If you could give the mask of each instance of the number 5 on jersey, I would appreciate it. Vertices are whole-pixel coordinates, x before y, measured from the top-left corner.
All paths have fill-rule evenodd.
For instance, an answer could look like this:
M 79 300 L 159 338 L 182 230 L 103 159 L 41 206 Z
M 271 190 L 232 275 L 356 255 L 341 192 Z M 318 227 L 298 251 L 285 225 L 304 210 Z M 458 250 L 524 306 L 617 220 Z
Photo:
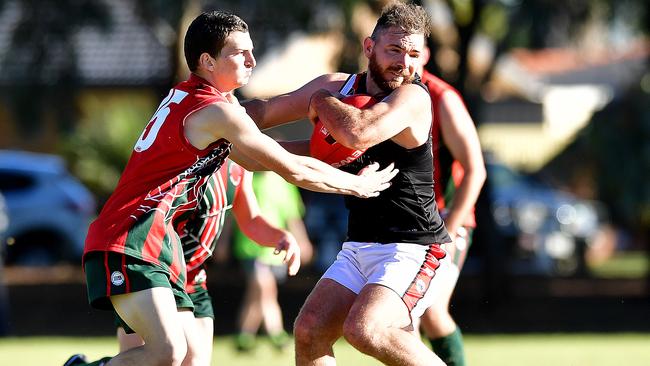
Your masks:
M 137 152 L 141 152 L 150 148 L 153 144 L 160 129 L 168 116 L 170 112 L 170 104 L 179 104 L 189 93 L 174 89 L 172 89 L 166 98 L 162 101 L 154 115 L 145 128 L 135 145 L 134 150 Z

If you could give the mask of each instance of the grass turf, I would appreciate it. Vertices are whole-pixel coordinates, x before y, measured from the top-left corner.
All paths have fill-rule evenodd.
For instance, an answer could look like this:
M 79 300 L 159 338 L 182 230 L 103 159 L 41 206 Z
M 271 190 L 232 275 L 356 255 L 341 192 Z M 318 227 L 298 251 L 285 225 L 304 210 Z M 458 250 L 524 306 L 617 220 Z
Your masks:
M 505 366 L 511 365 L 542 366 L 590 366 L 621 365 L 632 366 L 650 365 L 649 334 L 528 334 L 524 335 L 465 335 L 465 342 L 468 364 L 486 366 L 494 365 Z M 83 352 L 93 359 L 116 353 L 117 349 L 115 339 L 108 337 L 83 338 L 67 337 L 23 337 L 19 338 L 0 338 L 0 365 L 19 365 L 23 366 L 38 365 L 61 365 L 71 354 Z M 212 365 L 235 366 L 257 365 L 272 366 L 284 366 L 293 364 L 292 348 L 282 353 L 272 348 L 267 339 L 259 339 L 257 348 L 250 354 L 240 354 L 235 351 L 233 337 L 219 337 L 215 341 Z M 359 353 L 346 343 L 342 341 L 335 345 L 338 365 L 371 366 L 382 364 Z

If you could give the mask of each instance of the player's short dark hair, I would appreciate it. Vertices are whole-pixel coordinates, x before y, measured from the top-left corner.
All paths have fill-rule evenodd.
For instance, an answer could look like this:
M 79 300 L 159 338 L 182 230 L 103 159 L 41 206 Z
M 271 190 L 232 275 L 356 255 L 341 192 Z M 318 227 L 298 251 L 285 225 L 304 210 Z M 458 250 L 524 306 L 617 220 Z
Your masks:
M 226 38 L 233 32 L 248 32 L 248 26 L 242 19 L 235 15 L 224 11 L 212 11 L 203 13 L 193 20 L 188 29 L 184 41 L 184 53 L 186 61 L 191 72 L 197 70 L 200 54 L 207 53 L 214 57 L 218 55 L 224 46 Z
M 426 37 L 430 36 L 431 26 L 431 20 L 425 9 L 418 5 L 396 1 L 387 5 L 383 8 L 380 16 L 372 33 L 371 38 L 376 40 L 378 33 L 391 27 L 398 27 L 410 34 L 422 34 Z

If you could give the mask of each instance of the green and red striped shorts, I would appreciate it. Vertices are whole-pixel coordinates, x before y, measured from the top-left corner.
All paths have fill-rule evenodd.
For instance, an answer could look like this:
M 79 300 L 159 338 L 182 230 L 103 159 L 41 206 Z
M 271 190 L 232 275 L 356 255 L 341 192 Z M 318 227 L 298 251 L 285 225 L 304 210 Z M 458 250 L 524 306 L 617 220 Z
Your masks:
M 175 297 L 177 308 L 194 308 L 193 302 L 185 290 L 181 282 L 172 280 L 168 271 L 156 265 L 128 255 L 115 252 L 98 251 L 85 254 L 84 264 L 89 302 L 92 307 L 104 310 L 114 310 L 110 300 L 111 296 L 131 293 L 157 287 L 162 287 L 171 289 Z

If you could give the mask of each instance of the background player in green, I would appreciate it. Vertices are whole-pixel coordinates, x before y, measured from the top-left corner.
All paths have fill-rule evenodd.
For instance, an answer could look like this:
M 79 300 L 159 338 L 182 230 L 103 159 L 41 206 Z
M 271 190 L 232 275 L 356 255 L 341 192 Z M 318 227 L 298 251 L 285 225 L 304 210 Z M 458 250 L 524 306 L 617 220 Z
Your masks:
M 277 299 L 277 286 L 286 280 L 286 266 L 278 256 L 273 254 L 273 248 L 260 246 L 236 226 L 233 235 L 233 256 L 239 260 L 247 276 L 246 292 L 240 309 L 239 328 L 236 344 L 239 351 L 248 351 L 255 346 L 255 337 L 262 323 L 274 347 L 281 350 L 285 348 L 290 340 L 284 329 L 280 305 Z M 311 259 L 312 248 L 302 220 L 304 209 L 300 193 L 296 187 L 288 183 L 273 172 L 255 172 L 253 176 L 253 189 L 263 215 L 271 223 L 292 233 L 300 246 L 301 260 L 303 264 Z
M 432 125 L 434 167 L 434 177 L 436 192 L 436 201 L 453 242 L 442 245 L 449 256 L 443 260 L 443 265 L 449 264 L 448 270 L 440 272 L 434 279 L 429 290 L 435 294 L 436 302 L 421 316 L 421 325 L 435 352 L 447 365 L 458 366 L 465 365 L 465 361 L 461 331 L 449 313 L 449 303 L 469 248 L 473 229 L 476 225 L 474 215 L 474 206 L 486 177 L 486 173 L 480 144 L 475 126 L 458 92 L 452 87 L 423 68 L 430 58 L 430 50 L 426 47 L 420 58 L 418 73 L 429 90 L 434 110 L 434 117 Z

